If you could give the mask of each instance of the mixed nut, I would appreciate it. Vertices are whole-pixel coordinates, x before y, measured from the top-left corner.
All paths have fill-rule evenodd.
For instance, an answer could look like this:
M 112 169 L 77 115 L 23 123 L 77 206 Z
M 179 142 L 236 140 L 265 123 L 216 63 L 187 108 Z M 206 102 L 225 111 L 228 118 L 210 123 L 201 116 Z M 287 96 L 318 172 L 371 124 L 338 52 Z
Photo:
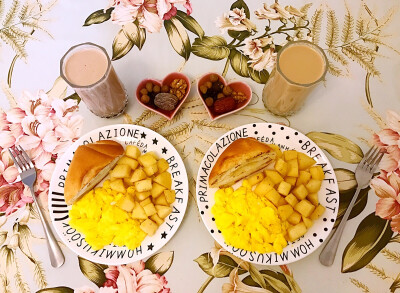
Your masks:
M 188 87 L 187 82 L 183 79 L 175 79 L 168 85 L 164 85 L 160 86 L 149 81 L 145 85 L 145 87 L 140 90 L 140 101 L 145 104 L 152 105 L 156 108 L 167 111 L 173 111 L 177 106 L 181 100 L 185 97 Z
M 208 108 L 218 114 L 226 113 L 236 109 L 238 104 L 247 100 L 246 95 L 241 92 L 236 92 L 228 85 L 225 86 L 219 79 L 218 75 L 214 74 L 211 74 L 208 81 L 199 86 L 200 93 L 206 104 Z

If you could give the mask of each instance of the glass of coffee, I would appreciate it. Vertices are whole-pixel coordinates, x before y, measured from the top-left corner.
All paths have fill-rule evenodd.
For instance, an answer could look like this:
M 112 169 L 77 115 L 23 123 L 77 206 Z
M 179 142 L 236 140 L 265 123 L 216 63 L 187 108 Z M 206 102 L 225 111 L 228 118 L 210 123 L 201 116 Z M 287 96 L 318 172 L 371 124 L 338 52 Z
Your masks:
M 116 116 L 123 112 L 127 104 L 127 97 L 126 92 L 112 65 L 106 50 L 102 47 L 92 43 L 83 43 L 70 48 L 60 61 L 60 70 L 61 76 L 76 92 L 87 106 L 90 111 L 103 118 L 108 118 Z
M 285 45 L 278 53 L 276 66 L 272 71 L 270 77 L 263 90 L 263 101 L 266 108 L 271 112 L 280 116 L 288 116 L 293 114 L 301 108 L 310 92 L 323 80 L 327 72 L 328 62 L 324 51 L 316 45 L 307 41 L 293 41 Z

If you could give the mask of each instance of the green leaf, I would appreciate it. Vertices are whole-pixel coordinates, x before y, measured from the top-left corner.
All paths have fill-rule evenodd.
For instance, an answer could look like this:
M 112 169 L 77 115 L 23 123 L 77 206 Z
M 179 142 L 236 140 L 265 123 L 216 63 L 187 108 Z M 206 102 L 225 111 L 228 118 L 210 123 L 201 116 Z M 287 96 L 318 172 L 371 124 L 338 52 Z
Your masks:
M 356 190 L 356 188 L 347 191 L 341 192 L 340 191 L 339 204 L 339 208 L 337 218 L 333 228 L 335 228 L 339 225 L 349 205 L 351 200 L 353 197 Z M 353 207 L 348 218 L 351 219 L 357 216 L 365 209 L 368 199 L 368 193 L 370 189 L 370 187 L 361 190 Z
M 177 14 L 176 14 L 175 18 L 179 20 L 186 29 L 195 34 L 201 39 L 202 39 L 205 33 L 204 32 L 204 31 L 198 22 L 192 17 L 183 11 L 177 10 Z
M 360 147 L 356 144 L 350 140 L 343 136 L 337 134 L 322 132 L 311 132 L 306 135 L 312 140 L 322 149 L 326 151 L 336 159 L 347 163 L 356 164 L 360 162 L 363 157 L 363 153 Z
M 251 264 L 249 264 L 249 272 L 251 277 L 257 284 L 261 286 L 261 288 L 267 289 L 265 288 L 267 287 L 265 281 L 263 274 L 262 275 L 255 266 Z
M 123 31 L 126 37 L 135 45 L 139 48 L 139 50 L 143 47 L 146 37 L 145 29 L 139 27 L 137 23 L 135 22 L 133 23 L 129 23 L 124 25 L 123 27 Z
M 268 71 L 267 70 L 257 71 L 252 68 L 250 66 L 248 67 L 250 78 L 256 82 L 261 84 L 265 84 L 268 80 L 270 75 Z
M 168 251 L 170 252 L 163 252 L 155 254 L 146 261 L 145 268 L 148 269 L 154 274 L 158 273 L 159 275 L 163 275 L 168 271 L 171 266 L 173 262 L 174 256 L 174 252 L 172 251 Z
M 36 292 L 37 293 L 69 293 L 73 293 L 74 291 L 75 290 L 68 287 L 55 287 L 53 288 L 48 288 L 42 289 Z
M 81 99 L 77 93 L 74 93 L 69 96 L 65 98 L 64 97 L 64 101 L 68 100 L 69 99 L 73 99 L 77 101 L 77 104 L 79 104 L 81 100 Z
M 191 52 L 191 47 L 190 40 L 183 24 L 182 24 L 177 18 L 173 17 L 169 20 L 164 20 L 164 26 L 166 30 L 171 44 L 175 51 L 186 60 L 188 60 Z
M 250 36 L 252 34 L 248 31 L 238 31 L 228 30 L 228 35 L 233 38 L 238 40 L 242 41 Z M 232 4 L 230 10 L 232 10 L 235 8 L 239 8 L 239 9 L 243 8 L 245 12 L 247 18 L 250 19 L 250 11 L 246 3 L 242 0 L 238 0 Z
M 262 275 L 269 285 L 274 288 L 274 289 L 280 293 L 290 293 L 291 291 L 287 285 L 283 282 L 282 281 L 267 274 L 262 274 Z
M 357 187 L 357 183 L 356 181 L 354 172 L 351 171 L 346 169 L 340 168 L 335 168 L 334 171 L 336 176 L 339 189 L 340 192 L 343 192 L 351 190 Z
M 261 270 L 260 273 L 264 275 L 264 278 L 268 281 L 266 284 L 266 289 L 272 292 L 273 293 L 280 293 L 280 292 L 270 285 L 268 280 L 273 280 L 272 282 L 278 281 L 276 282 L 282 283 L 287 287 L 285 288 L 290 288 L 290 286 L 286 278 L 285 279 L 285 275 L 279 272 L 271 270 Z M 251 278 L 250 274 L 242 280 L 243 283 L 250 286 L 262 288 Z
M 235 49 L 231 49 L 229 57 L 231 66 L 234 71 L 239 75 L 243 77 L 249 77 L 248 63 L 249 59 L 249 58 L 237 50 Z
M 121 58 L 127 54 L 133 47 L 134 46 L 134 42 L 125 35 L 124 29 L 121 29 L 118 33 L 114 39 L 112 46 L 113 53 L 112 56 L 112 60 L 117 60 Z
M 390 287 L 390 289 L 389 287 L 391 293 L 393 293 L 398 289 L 400 289 L 400 273 L 399 273 L 394 281 Z
M 106 265 L 98 264 L 85 259 L 80 257 L 78 257 L 80 270 L 88 279 L 94 283 L 99 287 L 103 285 L 106 280 L 104 270 L 109 267 Z
M 111 17 L 111 13 L 114 9 L 114 7 L 111 7 L 105 11 L 102 9 L 96 11 L 89 15 L 86 19 L 83 26 L 89 26 L 93 24 L 99 24 L 104 22 L 110 19 Z
M 238 268 L 238 275 L 245 273 L 246 271 L 240 268 L 236 262 L 232 260 L 229 256 L 221 255 L 220 254 L 218 262 L 214 268 L 212 259 L 209 253 L 204 253 L 196 259 L 194 261 L 198 263 L 199 267 L 206 273 L 211 276 L 218 278 L 224 278 L 228 276 L 234 268 Z
M 211 60 L 220 60 L 224 59 L 228 57 L 230 52 L 229 48 L 227 48 L 227 42 L 223 37 L 219 36 L 213 36 L 209 37 L 205 36 L 202 39 L 196 38 L 192 46 L 192 51 L 194 55 Z
M 344 251 L 342 259 L 342 266 L 341 270 L 343 273 L 354 272 L 366 266 L 389 242 L 393 234 L 390 225 L 390 221 L 382 219 L 373 213 L 371 213 L 360 223 L 352 240 L 349 242 Z

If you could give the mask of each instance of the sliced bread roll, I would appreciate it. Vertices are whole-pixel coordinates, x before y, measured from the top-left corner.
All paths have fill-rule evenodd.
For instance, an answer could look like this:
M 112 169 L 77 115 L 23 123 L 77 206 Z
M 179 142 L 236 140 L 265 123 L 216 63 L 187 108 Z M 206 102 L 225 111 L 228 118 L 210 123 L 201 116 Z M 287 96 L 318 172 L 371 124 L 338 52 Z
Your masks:
M 71 205 L 83 195 L 89 191 L 104 178 L 115 165 L 124 153 L 124 148 L 117 142 L 109 140 L 103 140 L 90 144 L 82 145 L 77 148 L 67 173 L 65 182 L 64 195 L 67 205 Z
M 223 188 L 231 186 L 240 180 L 265 169 L 269 164 L 275 160 L 276 154 L 274 150 L 266 144 L 260 142 L 253 138 L 242 138 L 235 141 L 227 147 L 218 159 L 211 172 L 209 178 L 209 183 L 210 187 L 214 188 L 218 187 Z

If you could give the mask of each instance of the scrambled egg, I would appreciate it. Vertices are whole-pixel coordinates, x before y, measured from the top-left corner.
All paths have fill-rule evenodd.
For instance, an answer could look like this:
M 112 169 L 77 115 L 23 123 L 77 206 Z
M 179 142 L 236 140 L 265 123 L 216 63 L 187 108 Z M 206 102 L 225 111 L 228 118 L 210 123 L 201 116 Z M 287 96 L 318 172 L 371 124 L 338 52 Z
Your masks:
M 212 214 L 214 215 L 217 227 L 222 233 L 227 244 L 241 249 L 263 253 L 275 252 L 281 254 L 287 243 L 285 236 L 288 223 L 281 221 L 278 215 L 277 208 L 267 199 L 254 193 L 251 188 L 247 180 L 243 180 L 242 186 L 235 190 L 231 187 L 223 189 L 219 189 L 215 194 L 215 203 L 211 210 Z
M 147 234 L 140 229 L 140 222 L 132 218 L 130 214 L 114 204 L 125 195 L 112 190 L 106 183 L 103 186 L 90 191 L 74 204 L 69 212 L 70 221 L 69 225 L 85 235 L 85 240 L 94 250 L 98 250 L 112 243 L 119 246 L 125 245 L 128 249 L 133 249 L 139 246 Z

